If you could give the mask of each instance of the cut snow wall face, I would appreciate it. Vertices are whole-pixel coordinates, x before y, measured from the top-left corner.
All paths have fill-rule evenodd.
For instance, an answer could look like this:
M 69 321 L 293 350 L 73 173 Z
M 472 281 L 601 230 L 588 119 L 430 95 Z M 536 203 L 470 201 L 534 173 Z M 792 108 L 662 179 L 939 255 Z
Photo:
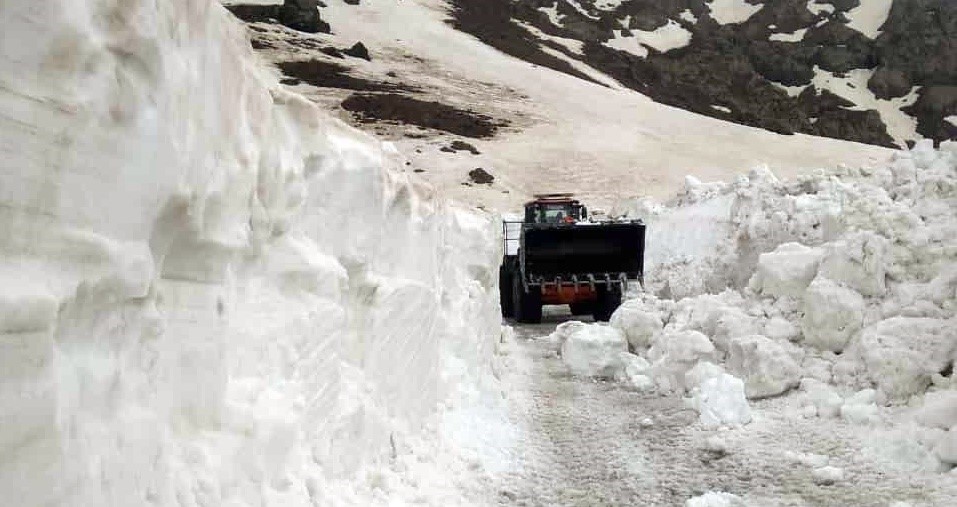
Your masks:
M 274 503 L 288 505 L 323 503 L 321 480 L 348 473 L 385 447 L 394 433 L 415 430 L 460 378 L 482 373 L 499 325 L 494 276 L 500 256 L 494 226 L 486 219 L 450 208 L 388 169 L 391 155 L 367 137 L 325 117 L 303 98 L 280 91 L 255 60 L 241 27 L 217 3 L 204 0 L 48 1 L 12 0 L 0 7 L 0 223 L 0 489 L 24 505 L 55 503 L 89 505 Z

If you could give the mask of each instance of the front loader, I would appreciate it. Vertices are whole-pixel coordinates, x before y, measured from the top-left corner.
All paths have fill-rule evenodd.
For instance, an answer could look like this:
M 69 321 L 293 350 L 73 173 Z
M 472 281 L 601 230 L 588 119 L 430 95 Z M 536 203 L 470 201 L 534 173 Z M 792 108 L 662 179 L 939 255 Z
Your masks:
M 641 220 L 589 222 L 586 208 L 568 194 L 535 195 L 535 200 L 526 203 L 524 221 L 504 221 L 505 252 L 500 272 L 500 290 L 502 314 L 523 323 L 536 323 L 541 321 L 543 305 L 568 305 L 573 315 L 592 314 L 596 321 L 607 321 L 618 306 L 629 282 L 633 280 L 643 283 L 643 262 L 645 226 Z

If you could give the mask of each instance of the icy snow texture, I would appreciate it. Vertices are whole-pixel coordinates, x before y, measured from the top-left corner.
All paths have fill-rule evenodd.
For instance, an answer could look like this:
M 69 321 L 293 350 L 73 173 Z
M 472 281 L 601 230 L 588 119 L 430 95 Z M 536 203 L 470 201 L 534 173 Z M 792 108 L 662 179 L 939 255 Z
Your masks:
M 728 374 L 721 374 L 715 377 L 708 378 L 692 391 L 691 405 L 699 412 L 699 421 L 705 428 L 715 428 L 723 426 L 738 426 L 749 423 L 751 419 L 751 414 L 744 390 L 744 384 L 740 379 Z
M 953 318 L 949 320 L 922 318 L 895 317 L 877 323 L 862 330 L 859 336 L 848 352 L 851 358 L 859 358 L 868 378 L 891 398 L 905 398 L 924 391 L 930 383 L 933 375 L 943 371 L 952 364 L 954 351 L 957 346 L 957 322 Z
M 663 324 L 661 317 L 658 313 L 649 311 L 641 306 L 640 300 L 627 300 L 617 309 L 608 323 L 623 333 L 631 349 L 636 351 L 646 349 L 651 346 L 654 336 L 662 330 Z
M 741 498 L 733 494 L 722 492 L 717 492 L 709 491 L 702 495 L 690 499 L 685 502 L 685 507 L 742 507 L 745 505 Z
M 865 307 L 864 299 L 856 291 L 840 286 L 826 278 L 818 277 L 809 286 L 804 295 L 804 317 L 801 322 L 805 343 L 823 350 L 838 352 L 842 351 L 852 336 L 862 327 Z
M 781 345 L 760 334 L 735 338 L 730 341 L 729 355 L 727 364 L 730 372 L 744 380 L 747 397 L 752 399 L 778 395 L 798 385 L 801 373 L 800 367 Z
M 589 325 L 579 322 L 573 321 L 560 326 L 562 331 L 555 331 L 560 335 L 562 361 L 567 365 L 572 373 L 580 376 L 615 377 L 625 366 L 622 356 L 627 353 L 627 343 L 623 335 L 618 329 L 604 325 Z
M 800 297 L 817 274 L 818 269 L 823 253 L 820 248 L 812 248 L 796 243 L 786 243 L 776 248 L 773 252 L 765 253 L 759 256 L 757 270 L 749 283 L 752 288 L 764 294 L 775 296 L 783 296 Z
M 708 337 L 697 331 L 690 330 L 678 332 L 665 332 L 648 351 L 648 358 L 651 363 L 651 371 L 656 382 L 662 391 L 670 391 L 679 392 L 694 386 L 685 386 L 684 381 L 686 372 L 693 368 L 698 361 L 712 358 L 715 351 L 714 347 Z
M 217 3 L 200 0 L 97 2 L 12 0 L 0 9 L 0 164 L 0 491 L 22 505 L 172 505 L 308 505 L 332 503 L 335 477 L 347 477 L 406 434 L 416 433 L 459 378 L 483 373 L 499 327 L 493 272 L 499 256 L 489 220 L 449 208 L 389 169 L 397 163 L 393 151 L 322 115 L 306 99 L 283 92 L 252 55 L 243 27 Z
M 840 468 L 831 466 L 825 466 L 812 471 L 812 477 L 815 483 L 821 485 L 831 485 L 844 480 L 844 470 Z

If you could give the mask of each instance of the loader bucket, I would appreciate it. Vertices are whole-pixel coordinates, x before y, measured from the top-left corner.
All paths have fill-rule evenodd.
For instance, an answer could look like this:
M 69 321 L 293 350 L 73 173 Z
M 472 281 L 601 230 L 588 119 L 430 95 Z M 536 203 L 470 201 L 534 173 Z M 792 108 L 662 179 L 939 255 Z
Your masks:
M 573 275 L 584 281 L 590 274 L 601 281 L 607 274 L 614 280 L 623 272 L 630 279 L 642 279 L 645 225 L 641 222 L 613 223 L 559 225 L 529 225 L 524 231 L 523 253 L 528 277 L 533 280 L 542 278 L 549 282 L 557 277 L 569 282 Z

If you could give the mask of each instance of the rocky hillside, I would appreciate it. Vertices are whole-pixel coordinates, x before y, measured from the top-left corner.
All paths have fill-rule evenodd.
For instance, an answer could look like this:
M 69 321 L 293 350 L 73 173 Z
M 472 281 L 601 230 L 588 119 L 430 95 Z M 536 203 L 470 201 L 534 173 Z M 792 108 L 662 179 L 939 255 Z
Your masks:
M 957 126 L 947 117 L 957 115 L 957 3 L 944 0 L 643 0 L 454 0 L 453 24 L 508 54 L 579 76 L 567 60 L 578 60 L 657 100 L 702 114 L 783 133 L 798 132 L 889 146 L 913 140 L 919 135 L 939 141 L 957 137 Z

